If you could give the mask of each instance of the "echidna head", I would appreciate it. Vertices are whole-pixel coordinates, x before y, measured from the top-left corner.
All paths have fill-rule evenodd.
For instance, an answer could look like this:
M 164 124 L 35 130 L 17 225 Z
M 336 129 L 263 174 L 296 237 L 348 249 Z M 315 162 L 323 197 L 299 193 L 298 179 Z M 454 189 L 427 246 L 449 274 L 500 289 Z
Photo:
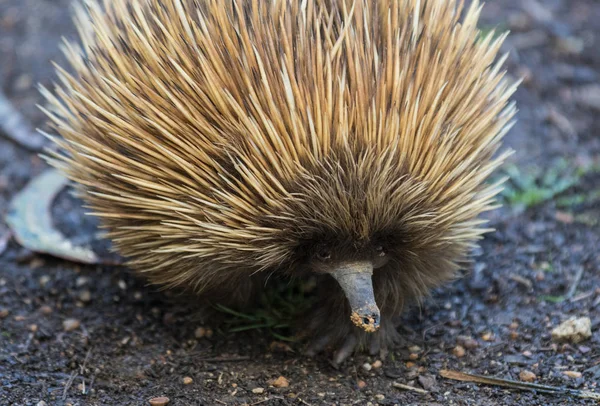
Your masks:
M 289 199 L 281 199 L 285 204 L 271 222 L 267 222 L 265 229 L 280 230 L 279 237 L 272 239 L 278 242 L 264 252 L 272 253 L 282 248 L 293 266 L 321 274 L 329 274 L 339 283 L 351 307 L 351 320 L 367 332 L 373 332 L 379 328 L 380 312 L 375 300 L 372 277 L 383 268 L 398 268 L 399 264 L 406 262 L 407 251 L 418 250 L 418 242 L 428 234 L 429 225 L 425 219 L 430 219 L 433 209 L 425 200 L 425 183 L 414 179 L 407 175 L 403 165 L 387 165 L 388 160 L 395 163 L 401 160 L 395 151 L 380 154 L 368 153 L 353 154 L 350 150 L 346 153 L 333 156 L 318 164 L 308 168 L 303 176 L 299 176 L 286 188 L 294 191 Z M 399 269 L 394 271 L 410 274 L 410 269 Z

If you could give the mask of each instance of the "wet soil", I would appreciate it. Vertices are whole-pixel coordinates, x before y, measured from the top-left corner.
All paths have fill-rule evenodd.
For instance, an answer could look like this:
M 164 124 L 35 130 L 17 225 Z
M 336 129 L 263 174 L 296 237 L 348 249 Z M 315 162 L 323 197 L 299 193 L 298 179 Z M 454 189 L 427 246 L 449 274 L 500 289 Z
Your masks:
M 438 375 L 442 368 L 518 380 L 523 369 L 535 373 L 538 383 L 597 391 L 600 373 L 600 200 L 592 197 L 600 188 L 600 173 L 588 170 L 576 184 L 558 196 L 531 207 L 507 206 L 487 216 L 497 231 L 485 237 L 473 265 L 459 280 L 435 291 L 422 307 L 407 311 L 400 329 L 404 342 L 378 365 L 378 358 L 358 354 L 337 369 L 330 365 L 328 356 L 302 357 L 302 343 L 279 343 L 272 335 L 258 331 L 232 334 L 196 316 L 188 304 L 150 288 L 123 268 L 79 265 L 27 252 L 12 241 L 0 256 L 0 405 L 79 405 L 146 405 L 152 396 L 169 396 L 171 405 L 263 404 L 268 405 L 443 405 L 554 405 L 585 404 L 584 400 L 450 381 Z M 504 49 L 513 51 L 508 63 L 509 75 L 526 77 L 516 96 L 520 111 L 519 122 L 507 137 L 507 144 L 516 150 L 511 162 L 524 171 L 532 165 L 549 172 L 559 157 L 578 169 L 600 164 L 600 4 L 593 0 L 549 0 L 543 1 L 491 0 L 484 9 L 482 26 L 508 28 L 513 32 Z M 34 106 L 42 101 L 34 85 L 39 82 L 50 87 L 55 78 L 49 61 L 63 62 L 58 47 L 61 36 L 74 37 L 67 0 L 0 0 L 0 86 L 19 110 L 35 125 L 43 128 L 43 114 Z M 0 213 L 5 214 L 10 198 L 46 166 L 39 158 L 0 136 Z M 551 341 L 551 329 L 571 316 L 591 318 L 593 337 L 580 344 L 556 344 Z M 79 212 L 62 197 L 53 212 L 77 230 Z M 393 388 L 393 381 L 427 390 L 427 395 Z M 283 375 L 290 386 L 279 389 L 268 383 Z M 213 335 L 195 332 L 200 327 L 213 328 Z M 73 319 L 80 325 L 66 332 L 65 328 Z M 8 230 L 0 219 L 0 239 Z M 581 377 L 569 377 L 564 371 L 581 372 Z M 459 344 L 466 348 L 463 355 L 455 348 Z M 583 277 L 572 290 L 581 269 Z M 183 377 L 192 377 L 192 383 L 184 384 Z

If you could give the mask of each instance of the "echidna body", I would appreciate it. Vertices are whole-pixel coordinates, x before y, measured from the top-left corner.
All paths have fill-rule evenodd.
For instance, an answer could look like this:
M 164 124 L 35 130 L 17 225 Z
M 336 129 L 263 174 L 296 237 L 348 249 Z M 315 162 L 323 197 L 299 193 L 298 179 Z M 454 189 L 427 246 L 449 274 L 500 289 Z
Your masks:
M 504 37 L 480 36 L 476 26 L 480 9 L 476 0 L 467 11 L 455 0 L 284 0 L 262 1 L 226 0 L 106 0 L 102 5 L 92 0 L 76 12 L 83 48 L 68 43 L 65 48 L 73 74 L 59 68 L 61 83 L 54 94 L 44 89 L 61 150 L 49 160 L 74 180 L 94 215 L 99 216 L 117 250 L 129 259 L 129 264 L 154 283 L 234 296 L 250 292 L 251 278 L 276 273 L 294 278 L 318 273 L 324 292 L 313 318 L 324 337 L 347 337 L 345 355 L 361 336 L 385 345 L 391 337 L 390 321 L 405 305 L 452 277 L 485 229 L 477 215 L 492 208 L 500 186 L 483 183 L 507 154 L 495 154 L 516 110 L 508 100 L 516 86 L 506 82 L 496 57 Z

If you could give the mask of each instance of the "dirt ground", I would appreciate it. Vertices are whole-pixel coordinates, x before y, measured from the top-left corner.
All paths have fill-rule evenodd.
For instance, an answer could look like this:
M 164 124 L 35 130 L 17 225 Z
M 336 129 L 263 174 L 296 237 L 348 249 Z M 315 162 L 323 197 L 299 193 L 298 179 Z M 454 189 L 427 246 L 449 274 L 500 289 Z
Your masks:
M 145 405 L 154 396 L 169 396 L 171 405 L 369 405 L 554 405 L 587 404 L 582 400 L 447 380 L 438 371 L 448 369 L 518 380 L 522 370 L 534 372 L 537 383 L 578 389 L 599 390 L 600 368 L 600 150 L 600 3 L 595 0 L 489 0 L 483 12 L 482 28 L 498 25 L 513 31 L 504 49 L 513 51 L 508 63 L 509 75 L 526 77 L 516 96 L 520 111 L 518 124 L 507 137 L 507 144 L 517 151 L 512 159 L 518 179 L 524 180 L 504 198 L 508 204 L 488 217 L 498 231 L 485 237 L 470 273 L 434 293 L 422 307 L 407 311 L 401 331 L 404 343 L 379 364 L 376 357 L 356 355 L 337 369 L 330 366 L 328 353 L 311 359 L 301 356 L 302 343 L 278 344 L 272 335 L 259 331 L 231 333 L 206 321 L 205 330 L 214 326 L 212 336 L 195 337 L 202 324 L 188 308 L 149 287 L 122 268 L 80 265 L 30 253 L 12 241 L 0 256 L 0 405 Z M 35 83 L 51 86 L 55 77 L 49 61 L 63 62 L 58 46 L 61 36 L 74 37 L 67 0 L 0 0 L 0 86 L 17 108 L 36 126 L 43 126 L 44 118 L 35 105 L 42 102 Z M 40 158 L 0 136 L 0 212 L 3 218 L 11 197 L 45 167 Z M 591 317 L 593 337 L 579 344 L 555 344 L 549 332 L 570 316 Z M 77 221 L 79 213 L 63 202 L 56 214 Z M 395 382 L 411 385 L 428 393 L 400 390 L 391 385 Z M 556 186 L 570 169 L 578 175 L 564 187 Z M 269 381 L 284 376 L 290 386 L 275 388 Z M 78 320 L 79 327 L 66 332 L 63 321 Z M 4 220 L 0 219 L 0 238 L 8 232 Z M 532 167 L 540 172 L 527 181 Z M 567 166 L 556 168 L 559 157 Z M 183 377 L 192 377 L 192 383 L 184 384 Z

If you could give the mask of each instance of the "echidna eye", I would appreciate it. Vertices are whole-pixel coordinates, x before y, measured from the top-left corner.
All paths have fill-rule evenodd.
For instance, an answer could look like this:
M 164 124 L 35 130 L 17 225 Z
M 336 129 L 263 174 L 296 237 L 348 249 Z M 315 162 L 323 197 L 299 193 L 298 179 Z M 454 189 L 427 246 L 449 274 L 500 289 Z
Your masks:
M 328 249 L 322 248 L 321 248 L 317 251 L 316 255 L 319 260 L 325 261 L 330 259 L 331 257 L 331 253 Z

